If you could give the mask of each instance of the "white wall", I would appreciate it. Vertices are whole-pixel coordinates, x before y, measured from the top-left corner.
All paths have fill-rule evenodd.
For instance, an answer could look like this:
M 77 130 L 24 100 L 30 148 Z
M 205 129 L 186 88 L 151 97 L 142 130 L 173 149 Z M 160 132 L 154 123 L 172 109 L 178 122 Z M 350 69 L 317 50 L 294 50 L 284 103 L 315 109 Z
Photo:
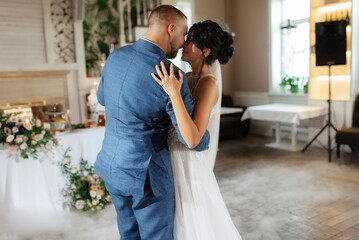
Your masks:
M 249 1 L 245 0 L 230 0 L 230 10 L 234 18 L 231 19 L 231 24 L 236 32 L 235 53 L 234 81 L 234 87 L 233 92 L 269 92 L 269 46 L 269 7 L 268 0 L 253 0 Z

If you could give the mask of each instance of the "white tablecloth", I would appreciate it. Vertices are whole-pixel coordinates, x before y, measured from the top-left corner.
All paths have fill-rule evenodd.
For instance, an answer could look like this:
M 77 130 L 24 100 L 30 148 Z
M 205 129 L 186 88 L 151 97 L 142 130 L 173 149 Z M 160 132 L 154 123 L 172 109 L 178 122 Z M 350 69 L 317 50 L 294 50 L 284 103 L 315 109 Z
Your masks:
M 277 122 L 283 122 L 295 124 L 299 125 L 301 119 L 305 119 L 317 117 L 326 114 L 326 109 L 322 107 L 314 106 L 299 105 L 285 104 L 267 104 L 265 105 L 261 105 L 248 107 L 242 116 L 242 120 L 249 119 L 261 120 Z
M 221 107 L 221 115 L 222 115 L 230 114 L 239 113 L 243 112 L 243 108 L 231 107 Z
M 61 198 L 61 190 L 65 183 L 64 178 L 61 174 L 60 168 L 57 164 L 57 161 L 61 161 L 62 157 L 59 151 L 55 151 L 56 154 L 50 153 L 37 160 L 23 159 L 16 154 L 10 155 L 6 149 L 2 148 L 0 151 L 0 210 L 5 211 L 10 214 L 24 213 L 33 214 L 38 214 L 56 212 L 61 212 L 63 208 L 59 201 Z M 70 155 L 75 166 L 78 166 L 82 156 L 86 160 L 92 164 L 95 162 L 97 154 L 101 148 L 105 128 L 95 128 L 93 129 L 83 129 L 72 132 L 62 134 L 57 136 L 61 145 L 65 148 L 71 147 Z

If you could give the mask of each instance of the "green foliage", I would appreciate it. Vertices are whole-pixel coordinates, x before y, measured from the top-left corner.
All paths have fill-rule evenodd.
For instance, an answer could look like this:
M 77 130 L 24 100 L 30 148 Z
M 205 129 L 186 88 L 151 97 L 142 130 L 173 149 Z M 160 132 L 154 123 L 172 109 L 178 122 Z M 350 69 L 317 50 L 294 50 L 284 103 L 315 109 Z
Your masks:
M 106 188 L 103 180 L 99 176 L 94 173 L 94 167 L 88 163 L 89 162 L 81 158 L 79 170 L 71 161 L 71 157 L 69 154 L 71 148 L 67 148 L 64 152 L 63 156 L 63 160 L 59 163 L 62 173 L 66 179 L 66 183 L 65 187 L 63 191 L 63 196 L 65 203 L 66 203 L 80 211 L 98 211 L 104 208 L 107 203 L 111 202 L 111 199 L 109 193 Z
M 308 92 L 308 79 L 304 77 L 292 76 L 288 76 L 287 74 L 281 79 L 281 83 L 279 85 L 284 88 L 285 88 L 288 86 L 291 93 L 298 93 L 299 91 L 299 87 L 302 86 L 303 88 L 303 92 L 306 93 Z
M 41 121 L 37 119 L 33 119 L 29 122 L 26 122 L 23 118 L 13 114 L 9 115 L 3 114 L 5 115 L 0 115 L 0 144 L 6 145 L 8 149 L 9 153 L 14 153 L 15 151 L 19 151 L 22 158 L 26 159 L 30 158 L 37 159 L 43 154 L 47 151 L 52 149 L 54 144 L 58 143 L 57 142 L 50 130 L 43 127 Z
M 88 67 L 93 67 L 93 60 L 99 59 L 99 58 L 104 52 L 107 56 L 109 53 L 109 48 L 110 44 L 118 41 L 119 35 L 119 20 L 117 16 L 118 14 L 118 0 L 87 0 L 85 3 L 85 18 L 83 22 L 84 39 L 85 49 L 85 53 Z M 107 44 L 107 47 L 103 46 Z

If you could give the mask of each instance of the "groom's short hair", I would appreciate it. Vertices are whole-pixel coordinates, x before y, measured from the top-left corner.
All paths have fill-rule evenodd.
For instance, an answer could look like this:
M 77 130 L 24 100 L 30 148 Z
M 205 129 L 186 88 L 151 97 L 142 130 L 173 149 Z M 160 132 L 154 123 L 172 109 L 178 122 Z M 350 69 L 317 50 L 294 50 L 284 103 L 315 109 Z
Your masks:
M 183 18 L 187 19 L 187 18 L 184 13 L 175 7 L 171 5 L 160 5 L 152 11 L 149 17 L 149 26 L 160 23 L 165 24 L 173 23 L 177 20 L 181 18 Z

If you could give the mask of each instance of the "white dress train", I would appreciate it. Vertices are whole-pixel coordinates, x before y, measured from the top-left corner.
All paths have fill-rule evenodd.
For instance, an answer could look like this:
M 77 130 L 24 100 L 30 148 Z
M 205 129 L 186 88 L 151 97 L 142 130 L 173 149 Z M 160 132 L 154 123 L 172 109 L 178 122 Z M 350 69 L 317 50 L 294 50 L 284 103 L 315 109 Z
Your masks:
M 198 152 L 187 149 L 178 139 L 176 132 L 171 128 L 168 141 L 171 158 L 175 188 L 175 215 L 174 238 L 176 240 L 242 240 L 238 232 L 232 221 L 229 213 L 224 202 L 214 174 L 213 169 L 217 152 L 219 131 L 219 124 L 221 100 L 221 93 L 219 99 L 212 111 L 207 129 L 210 133 L 210 145 L 208 150 L 202 152 Z M 219 64 L 217 60 L 212 66 L 212 71 L 215 75 L 220 92 L 222 92 L 222 85 Z

